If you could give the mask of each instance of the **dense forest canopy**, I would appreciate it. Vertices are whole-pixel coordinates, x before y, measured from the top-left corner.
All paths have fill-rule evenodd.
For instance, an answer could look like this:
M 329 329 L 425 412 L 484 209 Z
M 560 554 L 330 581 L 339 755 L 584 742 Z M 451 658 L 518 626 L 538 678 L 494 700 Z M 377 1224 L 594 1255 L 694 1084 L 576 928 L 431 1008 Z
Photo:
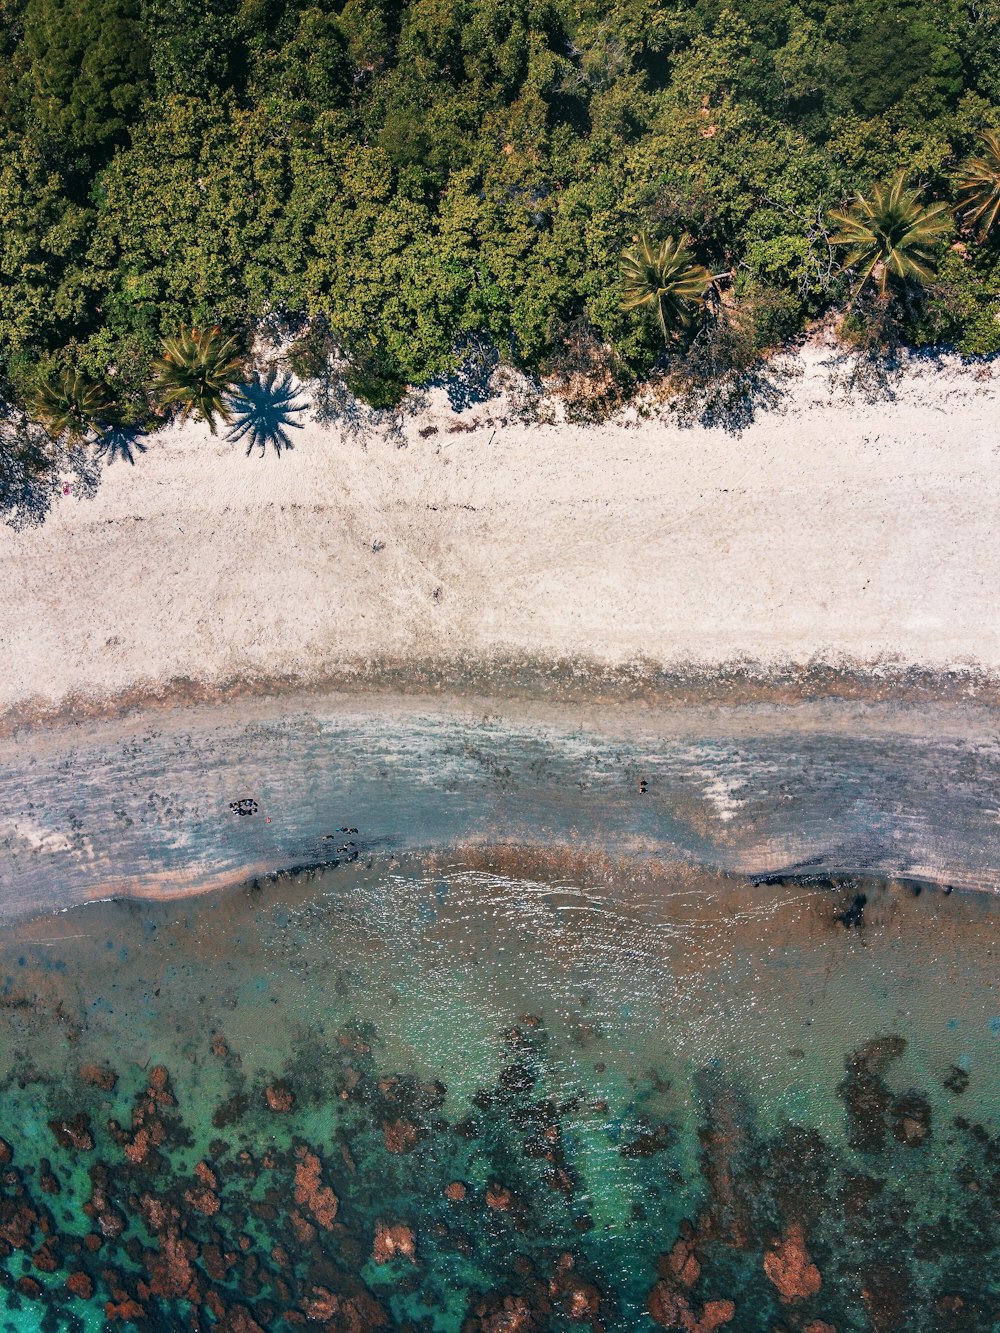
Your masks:
M 449 370 L 471 338 L 491 344 L 516 365 L 544 374 L 580 346 L 601 347 L 622 383 L 644 376 L 663 354 L 662 328 L 622 300 L 622 251 L 638 236 L 687 237 L 698 264 L 725 277 L 725 297 L 754 347 L 768 347 L 851 296 L 851 277 L 831 241 L 830 211 L 901 170 L 924 201 L 956 200 L 962 167 L 1000 120 L 1000 0 L 745 0 L 738 8 L 713 0 L 33 0 L 0 0 L 0 367 L 8 395 L 27 403 L 40 377 L 69 369 L 113 384 L 116 396 L 138 417 L 161 342 L 184 326 L 215 325 L 244 338 L 263 321 L 300 334 L 316 356 L 335 348 L 360 394 L 378 405 Z M 976 236 L 958 220 L 937 236 L 934 275 L 915 300 L 899 294 L 904 335 L 913 343 L 949 343 L 972 355 L 1000 349 L 998 238 Z

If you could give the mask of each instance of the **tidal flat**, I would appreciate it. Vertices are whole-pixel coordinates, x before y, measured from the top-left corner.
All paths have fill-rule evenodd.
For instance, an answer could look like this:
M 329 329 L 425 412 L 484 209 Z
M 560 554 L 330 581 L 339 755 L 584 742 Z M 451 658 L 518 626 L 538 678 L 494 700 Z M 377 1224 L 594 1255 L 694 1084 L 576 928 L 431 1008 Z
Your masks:
M 996 986 L 997 898 L 875 878 L 767 884 L 691 865 L 652 866 L 552 850 L 478 848 L 434 856 L 386 853 L 187 900 L 96 903 L 10 925 L 0 950 L 0 1330 L 283 1329 L 473 1331 L 715 1329 L 761 1333 L 993 1329 L 1000 1318 L 1000 998 Z

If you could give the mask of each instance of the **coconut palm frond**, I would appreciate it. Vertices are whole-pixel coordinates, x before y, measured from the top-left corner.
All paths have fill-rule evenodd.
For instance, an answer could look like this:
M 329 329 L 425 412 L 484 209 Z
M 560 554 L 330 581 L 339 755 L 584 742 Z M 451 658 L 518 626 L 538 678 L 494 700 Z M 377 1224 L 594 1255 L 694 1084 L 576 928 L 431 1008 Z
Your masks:
M 37 386 L 30 403 L 34 415 L 42 422 L 50 436 L 55 439 L 65 436 L 72 440 L 82 440 L 92 435 L 100 436 L 119 419 L 118 410 L 106 385 L 92 380 L 77 369 L 65 368 L 45 379 Z
M 184 329 L 164 342 L 161 356 L 154 364 L 158 396 L 165 406 L 178 408 L 183 422 L 191 415 L 207 423 L 211 432 L 216 434 L 216 417 L 229 422 L 230 413 L 226 398 L 242 378 L 244 358 L 237 339 L 224 333 L 219 326 L 204 330 Z
M 623 295 L 621 305 L 624 310 L 644 308 L 655 311 L 665 343 L 679 329 L 690 323 L 694 311 L 703 303 L 711 281 L 708 270 L 693 260 L 690 235 L 685 234 L 678 238 L 668 237 L 657 243 L 646 232 L 638 237 L 634 246 L 622 252 Z
M 875 184 L 869 198 L 858 192 L 847 210 L 830 212 L 830 220 L 838 229 L 830 238 L 832 244 L 846 248 L 844 267 L 857 273 L 852 298 L 874 277 L 883 297 L 893 276 L 903 282 L 925 283 L 933 279 L 936 247 L 951 227 L 951 210 L 945 202 L 921 205 L 919 191 L 906 188 L 904 173 L 899 173 L 892 182 Z
M 1000 214 L 1000 131 L 991 130 L 983 133 L 982 140 L 984 151 L 982 155 L 971 159 L 965 163 L 958 185 L 960 211 L 969 225 L 977 229 L 981 238 L 985 239 L 996 225 Z

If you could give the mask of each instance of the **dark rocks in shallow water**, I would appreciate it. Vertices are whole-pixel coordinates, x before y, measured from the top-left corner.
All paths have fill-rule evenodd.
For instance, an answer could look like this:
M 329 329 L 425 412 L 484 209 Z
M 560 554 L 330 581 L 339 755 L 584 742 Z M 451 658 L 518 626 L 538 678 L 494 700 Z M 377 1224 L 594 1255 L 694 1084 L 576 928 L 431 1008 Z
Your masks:
M 110 1301 L 105 1303 L 104 1311 L 106 1319 L 111 1322 L 119 1321 L 129 1323 L 146 1320 L 146 1312 L 144 1307 L 132 1298 L 127 1297 L 118 1302 Z
M 338 1209 L 338 1199 L 332 1188 L 322 1183 L 322 1164 L 319 1156 L 304 1146 L 300 1146 L 295 1153 L 298 1159 L 295 1170 L 294 1198 L 297 1205 L 308 1210 L 317 1223 L 326 1230 L 332 1230 Z
M 94 1150 L 94 1141 L 89 1118 L 84 1112 L 80 1112 L 71 1118 L 54 1119 L 49 1122 L 49 1127 L 60 1146 L 68 1150 L 87 1152 Z
M 410 1151 L 416 1146 L 420 1138 L 420 1131 L 412 1122 L 400 1118 L 390 1121 L 384 1121 L 382 1125 L 384 1143 L 387 1151 L 393 1154 L 401 1155 Z
M 861 1299 L 871 1324 L 873 1333 L 895 1333 L 912 1326 L 910 1322 L 911 1304 L 916 1293 L 912 1275 L 898 1255 L 893 1262 L 882 1262 L 863 1269 L 861 1273 Z
M 845 929 L 858 929 L 862 928 L 864 910 L 867 904 L 867 896 L 862 893 L 856 893 L 850 906 L 842 912 L 835 915 L 835 919 L 844 925 Z
M 736 1313 L 735 1303 L 727 1298 L 706 1301 L 698 1315 L 685 1293 L 662 1280 L 654 1286 L 648 1298 L 647 1309 L 652 1320 L 664 1328 L 682 1330 L 686 1333 L 713 1333 L 732 1321 Z
M 681 1223 L 680 1234 L 669 1254 L 661 1255 L 657 1263 L 659 1279 L 650 1292 L 647 1301 L 647 1309 L 653 1321 L 665 1328 L 683 1330 L 687 1333 L 711 1333 L 727 1324 L 735 1317 L 736 1309 L 734 1302 L 726 1299 L 709 1300 L 703 1304 L 700 1313 L 696 1313 L 692 1291 L 702 1275 L 702 1266 L 697 1253 L 700 1237 L 688 1220 Z
M 522 1297 L 508 1294 L 494 1294 L 480 1302 L 474 1307 L 473 1318 L 466 1320 L 462 1327 L 462 1333 L 534 1333 L 544 1327 L 537 1322 L 528 1301 Z
M 892 1062 L 900 1058 L 905 1049 L 905 1040 L 897 1035 L 868 1041 L 845 1060 L 846 1075 L 836 1090 L 845 1104 L 849 1123 L 849 1141 L 854 1149 L 867 1153 L 877 1153 L 884 1149 L 888 1122 L 893 1100 L 892 1095 L 880 1076 Z
M 227 1127 L 236 1123 L 246 1114 L 250 1106 L 250 1098 L 245 1092 L 237 1092 L 225 1102 L 218 1107 L 212 1117 L 212 1123 L 215 1128 L 219 1129 Z
M 485 1201 L 488 1208 L 495 1211 L 508 1211 L 514 1206 L 514 1197 L 512 1191 L 504 1185 L 497 1183 L 493 1183 L 487 1189 L 485 1195 Z
M 918 1092 L 910 1091 L 895 1097 L 891 1107 L 891 1125 L 893 1136 L 900 1142 L 910 1147 L 922 1146 L 931 1134 L 931 1108 L 927 1098 Z
M 862 1174 L 848 1173 L 844 1176 L 839 1198 L 845 1217 L 849 1221 L 860 1216 L 871 1202 L 879 1197 L 885 1189 L 885 1181 Z
M 78 1069 L 78 1075 L 84 1083 L 107 1092 L 113 1091 L 118 1081 L 118 1074 L 109 1066 L 97 1063 L 85 1063 Z
M 84 1301 L 91 1299 L 94 1289 L 93 1281 L 84 1271 L 77 1271 L 72 1273 L 67 1277 L 65 1285 L 72 1295 Z
M 575 1270 L 575 1260 L 571 1254 L 562 1254 L 557 1262 L 555 1273 L 549 1283 L 549 1294 L 556 1306 L 572 1321 L 594 1320 L 601 1311 L 602 1297 L 597 1286 L 581 1277 Z
M 943 1086 L 954 1095 L 961 1095 L 967 1089 L 970 1079 L 969 1073 L 959 1065 L 951 1064 L 943 1082 Z
M 667 1124 L 659 1124 L 618 1149 L 620 1154 L 625 1159 L 649 1158 L 670 1148 L 676 1140 L 676 1136 Z
M 57 1195 L 62 1191 L 60 1182 L 53 1172 L 51 1163 L 48 1158 L 42 1158 L 39 1164 L 39 1186 L 43 1192 L 52 1195 Z
M 285 1114 L 291 1112 L 294 1104 L 294 1096 L 290 1087 L 284 1080 L 279 1080 L 267 1086 L 264 1095 L 266 1104 L 270 1110 L 276 1113 Z

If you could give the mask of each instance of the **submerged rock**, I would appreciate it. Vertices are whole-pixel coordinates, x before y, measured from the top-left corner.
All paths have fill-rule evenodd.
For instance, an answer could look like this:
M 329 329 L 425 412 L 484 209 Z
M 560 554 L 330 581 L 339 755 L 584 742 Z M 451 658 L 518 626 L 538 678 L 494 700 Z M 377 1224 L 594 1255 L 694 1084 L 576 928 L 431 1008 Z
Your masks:
M 89 1118 L 83 1111 L 70 1118 L 54 1119 L 49 1122 L 49 1127 L 60 1145 L 65 1149 L 88 1152 L 93 1150 L 94 1144 Z
M 104 1091 L 113 1091 L 118 1081 L 118 1073 L 109 1066 L 97 1063 L 85 1063 L 79 1067 L 78 1074 L 83 1082 Z
M 931 1132 L 931 1106 L 926 1097 L 919 1093 L 911 1091 L 894 1098 L 890 1111 L 892 1133 L 895 1138 L 909 1147 L 918 1147 L 926 1142 Z
M 376 1226 L 376 1232 L 372 1252 L 373 1261 L 382 1265 L 397 1257 L 406 1258 L 415 1263 L 416 1258 L 414 1233 L 410 1227 L 402 1224 L 390 1225 L 380 1222 Z
M 784 1237 L 764 1256 L 763 1265 L 765 1274 L 778 1291 L 782 1300 L 791 1303 L 803 1300 L 817 1293 L 822 1285 L 822 1278 L 819 1270 L 813 1262 L 806 1248 L 804 1230 L 800 1224 L 794 1223 L 788 1227 Z
M 270 1110 L 276 1113 L 288 1113 L 292 1111 L 294 1104 L 294 1096 L 289 1086 L 283 1081 L 279 1081 L 267 1086 L 264 1094 L 266 1103 Z
M 296 1204 L 309 1210 L 315 1220 L 326 1230 L 332 1230 L 339 1206 L 338 1198 L 332 1188 L 321 1183 L 322 1164 L 319 1157 L 304 1146 L 300 1146 L 296 1153 L 298 1160 L 295 1171 L 294 1197 Z
M 388 1122 L 383 1122 L 383 1135 L 385 1146 L 388 1152 L 399 1155 L 409 1152 L 415 1147 L 419 1140 L 419 1131 L 415 1125 L 405 1119 L 398 1119 Z
M 81 1271 L 76 1271 L 68 1276 L 65 1284 L 68 1290 L 79 1299 L 88 1300 L 92 1297 L 94 1288 L 92 1280 L 87 1274 Z

